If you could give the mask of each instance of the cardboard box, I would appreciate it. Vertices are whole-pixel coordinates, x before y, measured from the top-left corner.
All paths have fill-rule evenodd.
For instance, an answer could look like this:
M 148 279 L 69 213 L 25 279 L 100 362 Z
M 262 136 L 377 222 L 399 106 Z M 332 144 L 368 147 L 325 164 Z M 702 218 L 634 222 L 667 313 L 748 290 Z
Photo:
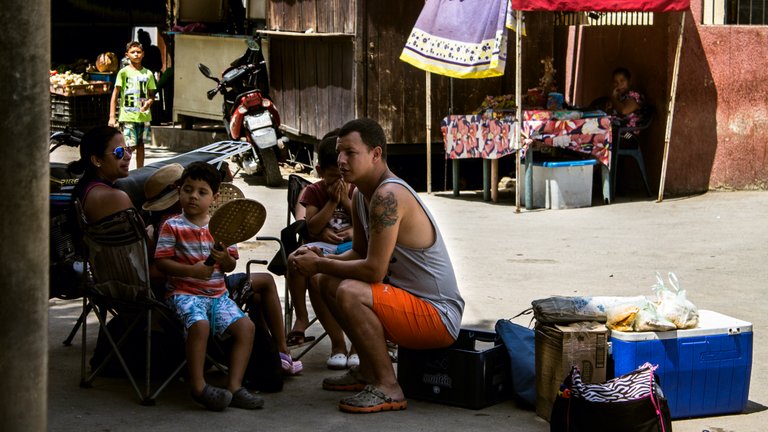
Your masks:
M 535 336 L 536 400 L 536 414 L 549 421 L 551 410 L 561 384 L 574 365 L 579 367 L 584 383 L 597 383 L 606 381 L 607 361 L 607 344 L 609 331 L 604 324 L 595 322 L 581 322 L 568 325 L 537 325 Z
M 407 397 L 475 409 L 483 408 L 511 398 L 511 367 L 508 353 L 499 336 L 493 331 L 462 329 L 456 342 L 450 348 L 427 350 L 416 350 L 400 347 L 398 351 L 398 381 Z
M 628 332 L 612 331 L 610 336 L 614 366 L 614 375 L 618 376 L 630 372 L 646 362 L 658 365 L 656 372 L 660 380 L 661 387 L 667 397 L 672 418 L 683 418 L 742 412 L 748 401 L 752 362 L 753 339 L 752 324 L 738 319 L 707 310 L 699 310 L 699 326 L 693 329 L 662 332 Z
M 572 161 L 533 161 L 532 184 L 533 208 L 560 209 L 586 207 L 591 206 L 592 198 L 592 188 L 593 168 L 597 160 L 576 160 Z M 521 188 L 525 188 L 525 176 L 521 177 Z

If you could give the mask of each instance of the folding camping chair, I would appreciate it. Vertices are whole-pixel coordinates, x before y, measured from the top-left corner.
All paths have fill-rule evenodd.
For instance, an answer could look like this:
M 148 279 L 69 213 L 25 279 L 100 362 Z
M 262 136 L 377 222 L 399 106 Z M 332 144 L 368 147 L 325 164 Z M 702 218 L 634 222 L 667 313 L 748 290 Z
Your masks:
M 153 312 L 158 312 L 163 320 L 165 331 L 176 332 L 183 348 L 183 332 L 180 323 L 170 309 L 155 299 L 150 286 L 148 256 L 144 226 L 136 210 L 132 208 L 117 213 L 95 224 L 86 224 L 79 201 L 75 201 L 76 214 L 83 234 L 84 252 L 87 266 L 84 276 L 83 308 L 85 316 L 92 310 L 97 317 L 101 331 L 108 341 L 110 352 L 98 365 L 92 363 L 92 372 L 88 376 L 86 372 L 87 336 L 87 325 L 82 325 L 81 387 L 90 387 L 94 380 L 113 358 L 117 358 L 142 404 L 153 405 L 157 396 L 184 367 L 186 360 L 180 362 L 155 390 L 151 386 L 151 358 Z M 146 337 L 144 390 L 140 389 L 126 360 L 128 352 L 123 348 L 127 338 L 137 326 L 142 326 Z M 128 327 L 125 332 L 118 340 L 107 325 L 107 314 L 125 319 Z
M 295 174 L 290 174 L 288 179 L 287 200 L 287 216 L 286 227 L 280 233 L 281 248 L 273 259 L 268 268 L 273 273 L 285 276 L 287 272 L 287 258 L 303 241 L 307 236 L 306 224 L 303 214 L 297 214 L 299 207 L 299 199 L 304 189 L 313 182 Z M 287 283 L 286 282 L 285 292 L 284 319 L 286 335 L 290 332 L 293 322 L 293 305 Z M 324 332 L 318 337 L 309 343 L 294 359 L 298 360 L 313 348 L 328 334 Z M 309 323 L 309 327 L 319 320 L 315 316 Z

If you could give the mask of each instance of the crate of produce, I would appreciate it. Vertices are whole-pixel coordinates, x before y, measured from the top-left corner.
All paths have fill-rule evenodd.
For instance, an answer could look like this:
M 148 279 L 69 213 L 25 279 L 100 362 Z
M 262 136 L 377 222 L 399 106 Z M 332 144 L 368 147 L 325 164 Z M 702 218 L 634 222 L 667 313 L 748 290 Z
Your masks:
M 111 96 L 107 94 L 72 96 L 63 96 L 56 94 L 51 94 L 51 130 L 62 130 L 68 127 L 85 131 L 93 127 L 100 125 L 106 125 L 108 121 L 110 100 Z
M 658 365 L 656 372 L 668 401 L 672 419 L 737 413 L 744 411 L 748 401 L 752 365 L 753 335 L 751 323 L 708 310 L 699 310 L 699 325 L 692 329 L 661 332 L 632 332 L 612 331 L 610 336 L 615 377 L 624 374 L 647 362 Z
M 461 329 L 458 339 L 450 348 L 424 350 L 399 348 L 397 373 L 399 382 L 407 397 L 473 409 L 480 409 L 511 398 L 511 371 L 509 355 L 500 337 L 492 331 Z
M 109 93 L 111 84 L 109 82 L 101 81 L 91 81 L 84 84 L 72 84 L 60 86 L 61 85 L 50 85 L 50 93 L 58 95 L 67 96 L 96 95 Z

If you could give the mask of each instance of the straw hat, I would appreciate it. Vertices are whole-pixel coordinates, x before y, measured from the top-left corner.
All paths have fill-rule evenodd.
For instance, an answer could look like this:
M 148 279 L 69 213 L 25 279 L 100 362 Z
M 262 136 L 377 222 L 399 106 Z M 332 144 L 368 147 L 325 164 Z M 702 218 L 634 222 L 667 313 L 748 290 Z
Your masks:
M 144 185 L 144 192 L 147 200 L 142 207 L 144 210 L 153 211 L 158 211 L 167 209 L 173 205 L 178 199 L 178 191 L 176 183 L 181 177 L 184 169 L 182 165 L 175 163 L 160 168 L 151 175 L 146 181 Z

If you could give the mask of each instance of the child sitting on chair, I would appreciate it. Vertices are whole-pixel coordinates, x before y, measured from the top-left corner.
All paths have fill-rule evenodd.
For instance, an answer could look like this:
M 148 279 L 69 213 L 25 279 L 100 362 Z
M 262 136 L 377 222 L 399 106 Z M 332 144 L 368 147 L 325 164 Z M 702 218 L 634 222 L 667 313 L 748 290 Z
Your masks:
M 180 180 L 179 198 L 183 214 L 168 219 L 162 226 L 155 253 L 156 265 L 168 278 L 167 303 L 183 322 L 187 331 L 186 354 L 190 379 L 192 398 L 210 410 L 219 411 L 229 406 L 247 409 L 255 409 L 263 406 L 263 399 L 244 388 L 242 382 L 251 352 L 254 335 L 254 324 L 228 296 L 224 273 L 235 269 L 238 256 L 237 248 L 233 246 L 220 250 L 214 249 L 214 240 L 207 228 L 210 217 L 208 210 L 217 195 L 221 180 L 219 172 L 212 166 L 203 162 L 194 162 L 185 169 Z M 227 332 L 234 340 L 230 360 L 227 389 L 211 386 L 204 381 L 204 369 L 208 338 L 211 331 L 218 335 Z M 213 266 L 205 265 L 209 252 L 215 261 Z
M 355 186 L 347 183 L 342 179 L 337 163 L 336 140 L 337 129 L 325 135 L 318 147 L 318 164 L 316 168 L 321 180 L 306 187 L 299 201 L 306 209 L 307 230 L 311 238 L 316 241 L 305 245 L 319 247 L 327 254 L 339 254 L 351 247 L 352 230 L 351 209 L 351 199 Z M 342 331 L 330 314 L 325 315 L 324 310 L 315 310 L 321 323 L 331 339 L 331 354 L 326 362 L 329 369 L 342 369 L 359 365 L 359 359 L 353 348 L 347 357 L 346 342 Z M 308 286 L 308 280 L 299 274 L 290 271 L 290 265 L 287 280 L 296 314 L 296 320 L 288 337 L 288 345 L 298 345 L 310 339 L 303 334 L 309 323 L 305 299 L 305 292 Z

